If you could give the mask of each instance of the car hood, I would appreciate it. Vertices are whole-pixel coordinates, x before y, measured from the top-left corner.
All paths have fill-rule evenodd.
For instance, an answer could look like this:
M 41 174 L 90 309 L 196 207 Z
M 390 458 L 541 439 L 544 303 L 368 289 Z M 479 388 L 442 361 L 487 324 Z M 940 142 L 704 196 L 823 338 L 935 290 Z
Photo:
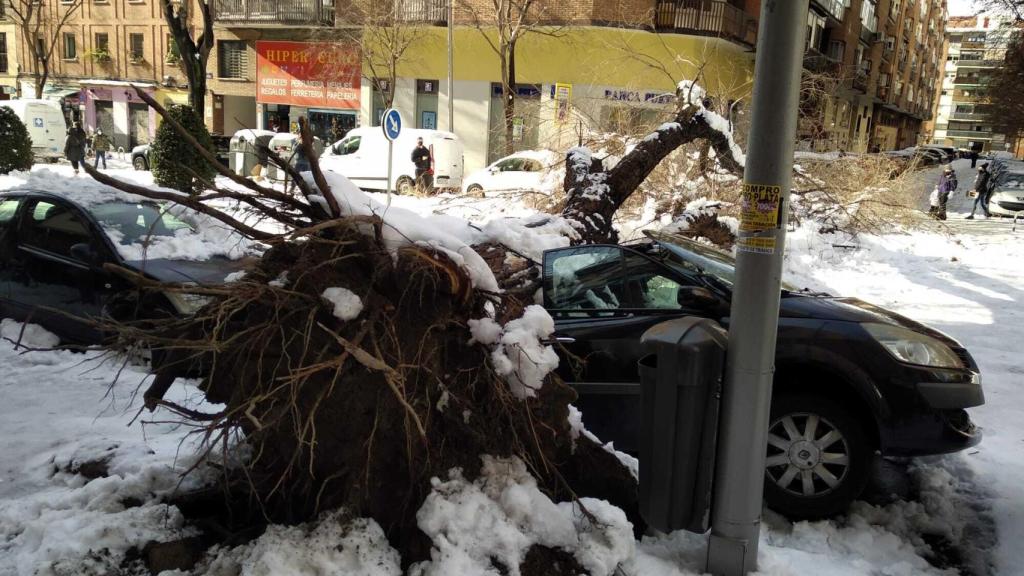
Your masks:
M 157 259 L 142 261 L 127 261 L 126 265 L 155 280 L 163 282 L 182 283 L 211 284 L 223 283 L 228 275 L 245 269 L 255 261 L 251 258 L 245 258 L 238 260 L 232 260 L 222 257 L 214 257 L 204 261 L 196 261 Z
M 960 347 L 959 343 L 942 332 L 894 312 L 856 298 L 844 297 L 832 297 L 791 293 L 781 300 L 780 317 L 791 318 L 800 318 L 865 323 L 878 323 L 899 326 L 936 338 L 952 346 Z

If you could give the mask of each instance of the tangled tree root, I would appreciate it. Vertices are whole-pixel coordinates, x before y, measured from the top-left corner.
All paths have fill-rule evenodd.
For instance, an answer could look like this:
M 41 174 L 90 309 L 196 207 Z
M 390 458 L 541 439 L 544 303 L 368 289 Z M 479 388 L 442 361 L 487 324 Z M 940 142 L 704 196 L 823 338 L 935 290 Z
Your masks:
M 250 493 L 268 522 L 296 523 L 313 519 L 322 511 L 340 508 L 377 520 L 407 564 L 428 558 L 431 543 L 416 527 L 415 515 L 430 490 L 430 480 L 458 467 L 470 480 L 479 472 L 482 455 L 519 456 L 550 495 L 565 500 L 579 495 L 606 499 L 626 510 L 638 527 L 635 480 L 613 456 L 585 438 L 573 440 L 568 420 L 568 405 L 575 400 L 575 391 L 551 375 L 533 399 L 519 400 L 489 366 L 490 347 L 469 342 L 468 321 L 494 310 L 500 323 L 522 312 L 519 303 L 474 289 L 464 270 L 441 252 L 410 245 L 393 254 L 378 239 L 366 233 L 367 224 L 341 224 L 323 233 L 272 247 L 249 274 L 190 321 L 172 326 L 179 336 L 159 341 L 172 360 L 201 358 L 206 374 L 200 385 L 210 401 L 227 405 L 221 414 L 202 417 L 210 448 L 249 453 L 244 465 L 228 474 L 228 490 Z M 354 320 L 340 320 L 322 294 L 333 287 L 347 288 L 361 298 L 362 312 Z M 570 573 L 576 565 L 562 561 Z

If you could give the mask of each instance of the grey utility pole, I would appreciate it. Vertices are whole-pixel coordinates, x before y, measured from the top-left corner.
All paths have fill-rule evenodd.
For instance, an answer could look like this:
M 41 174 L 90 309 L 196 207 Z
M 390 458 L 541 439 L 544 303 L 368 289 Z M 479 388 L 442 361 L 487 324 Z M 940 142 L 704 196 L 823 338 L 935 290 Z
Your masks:
M 454 133 L 454 70 L 453 63 L 454 41 L 454 0 L 448 0 L 447 26 L 448 60 L 448 79 L 447 83 L 448 99 L 448 131 Z
M 709 542 L 707 571 L 716 576 L 740 576 L 756 570 L 763 492 L 765 457 L 778 319 L 785 232 L 798 114 L 798 100 L 809 0 L 763 0 L 756 53 L 752 108 L 752 120 L 744 178 L 741 222 L 737 248 L 736 278 L 731 308 L 725 385 L 722 402 L 722 417 L 714 489 L 711 536 Z

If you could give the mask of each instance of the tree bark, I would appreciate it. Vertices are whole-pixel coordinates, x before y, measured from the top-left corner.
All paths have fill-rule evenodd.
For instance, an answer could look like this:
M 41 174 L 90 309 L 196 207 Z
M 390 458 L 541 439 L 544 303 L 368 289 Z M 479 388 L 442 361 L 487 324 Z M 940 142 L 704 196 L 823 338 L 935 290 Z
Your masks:
M 720 165 L 733 173 L 742 174 L 742 159 L 735 157 L 727 135 L 711 127 L 703 109 L 688 104 L 677 114 L 673 122 L 665 123 L 641 141 L 611 169 L 605 171 L 602 160 L 589 158 L 588 153 L 579 149 L 569 150 L 566 161 L 566 179 L 563 185 L 568 197 L 563 213 L 564 218 L 577 222 L 580 238 L 575 244 L 604 243 L 615 243 L 619 237 L 611 225 L 614 214 L 665 157 L 680 146 L 699 139 L 707 140 L 716 152 Z
M 507 74 L 503 91 L 505 136 L 504 141 L 506 155 L 514 153 L 514 137 L 516 85 L 515 51 L 516 47 L 516 39 L 512 38 L 508 44 Z
M 181 61 L 189 86 L 189 104 L 202 120 L 205 113 L 206 73 L 209 56 L 214 43 L 213 20 L 210 4 L 205 0 L 201 0 L 199 4 L 202 20 L 202 32 L 194 42 L 189 27 L 187 10 L 183 8 L 176 11 L 170 0 L 161 0 L 165 20 L 178 47 L 181 57 Z

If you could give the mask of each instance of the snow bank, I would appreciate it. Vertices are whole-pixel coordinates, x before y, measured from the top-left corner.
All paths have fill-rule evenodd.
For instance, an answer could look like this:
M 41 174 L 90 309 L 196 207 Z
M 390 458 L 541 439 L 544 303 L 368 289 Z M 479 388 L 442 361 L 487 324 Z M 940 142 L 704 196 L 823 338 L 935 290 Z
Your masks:
M 493 346 L 491 358 L 495 371 L 507 381 L 513 394 L 520 399 L 532 398 L 543 385 L 544 377 L 558 367 L 558 358 L 552 347 L 541 343 L 554 333 L 554 321 L 542 306 L 532 305 L 525 309 L 522 317 L 511 321 L 502 326 L 491 318 L 474 319 L 469 321 L 473 341 Z
M 332 287 L 326 289 L 322 294 L 322 298 L 333 305 L 333 315 L 344 321 L 349 321 L 354 319 L 359 316 L 363 309 L 363 303 L 359 296 L 347 288 L 341 287 Z
M 212 559 L 200 572 L 213 575 L 256 576 L 286 575 L 291 576 L 317 576 L 327 574 L 336 574 L 348 576 L 402 576 L 399 554 L 389 544 L 381 527 L 374 520 L 361 518 L 349 519 L 344 511 L 334 511 L 325 514 L 315 522 L 297 526 L 270 525 L 264 534 L 249 544 L 231 549 L 222 548 L 211 551 Z
M 37 348 L 41 349 L 57 347 L 60 343 L 59 337 L 36 324 L 24 324 L 8 318 L 0 320 L 0 338 L 17 343 L 26 348 Z
M 459 574 L 497 576 L 501 574 L 520 575 L 519 567 L 531 545 L 541 545 L 568 551 L 593 576 L 611 576 L 618 566 L 634 555 L 635 547 L 631 526 L 622 511 L 601 500 L 583 498 L 577 503 L 555 503 L 541 491 L 521 460 L 516 458 L 504 459 L 483 456 L 482 476 L 474 482 L 467 482 L 459 470 L 452 470 L 447 481 L 432 479 L 433 490 L 417 514 L 418 526 L 434 542 L 430 560 L 411 567 L 410 573 L 415 576 L 449 576 Z M 585 509 L 597 522 L 591 522 L 581 508 Z

